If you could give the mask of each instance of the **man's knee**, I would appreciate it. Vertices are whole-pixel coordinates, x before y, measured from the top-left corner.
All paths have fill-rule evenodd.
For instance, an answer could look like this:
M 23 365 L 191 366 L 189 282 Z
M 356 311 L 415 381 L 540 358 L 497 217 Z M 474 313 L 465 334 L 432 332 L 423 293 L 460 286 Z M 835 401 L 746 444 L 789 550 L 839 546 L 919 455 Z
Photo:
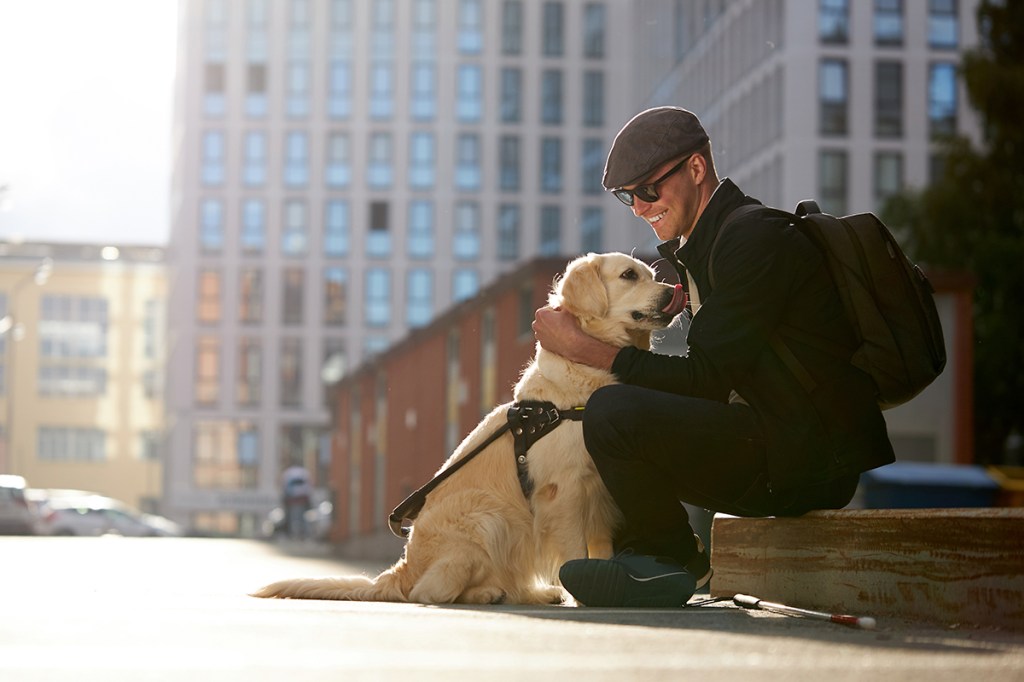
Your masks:
M 614 442 L 623 431 L 623 426 L 632 420 L 630 413 L 636 404 L 628 395 L 633 387 L 616 384 L 599 388 L 590 397 L 585 408 L 583 422 L 584 439 L 588 449 L 592 454 L 606 445 Z

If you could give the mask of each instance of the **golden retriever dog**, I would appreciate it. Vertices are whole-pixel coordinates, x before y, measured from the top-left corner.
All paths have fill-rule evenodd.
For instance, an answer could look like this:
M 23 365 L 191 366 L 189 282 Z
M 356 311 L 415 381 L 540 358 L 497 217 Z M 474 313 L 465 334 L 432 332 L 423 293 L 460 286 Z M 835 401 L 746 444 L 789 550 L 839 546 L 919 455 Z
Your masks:
M 408 602 L 431 604 L 544 604 L 561 602 L 568 597 L 557 581 L 558 568 L 566 561 L 579 558 L 612 556 L 612 535 L 621 517 L 585 449 L 581 421 L 565 421 L 531 445 L 527 461 L 533 493 L 527 498 L 519 484 L 511 434 L 505 433 L 430 493 L 409 534 L 403 557 L 376 577 L 356 576 L 283 580 L 266 586 L 253 594 L 258 597 Z M 650 348 L 652 331 L 666 327 L 685 305 L 681 287 L 656 282 L 651 267 L 622 253 L 589 254 L 572 261 L 553 287 L 548 303 L 574 314 L 585 332 L 612 345 Z M 610 372 L 571 362 L 539 347 L 514 389 L 514 401 L 532 400 L 549 401 L 562 411 L 585 405 L 593 390 L 616 381 Z M 505 424 L 509 403 L 494 409 L 463 441 L 440 470 L 461 459 Z

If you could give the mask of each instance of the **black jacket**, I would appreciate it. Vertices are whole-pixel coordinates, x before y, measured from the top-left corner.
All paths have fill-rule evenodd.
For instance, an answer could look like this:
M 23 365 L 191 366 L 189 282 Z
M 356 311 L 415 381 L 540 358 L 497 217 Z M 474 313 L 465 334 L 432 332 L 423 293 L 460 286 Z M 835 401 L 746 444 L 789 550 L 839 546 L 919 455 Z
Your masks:
M 685 279 L 685 267 L 697 285 L 702 306 L 691 318 L 686 356 L 661 355 L 629 347 L 618 353 L 611 370 L 622 382 L 684 395 L 726 402 L 734 390 L 759 416 L 765 437 L 770 483 L 774 491 L 785 491 L 858 473 L 895 461 L 871 378 L 844 359 L 788 339 L 786 344 L 814 378 L 818 388 L 808 393 L 769 345 L 781 324 L 792 326 L 853 350 L 854 337 L 822 255 L 804 235 L 784 219 L 755 212 L 735 220 L 715 243 L 726 216 L 739 205 L 758 204 L 727 179 L 719 186 L 684 246 L 675 239 L 658 247 Z M 710 252 L 714 243 L 714 289 L 708 275 Z

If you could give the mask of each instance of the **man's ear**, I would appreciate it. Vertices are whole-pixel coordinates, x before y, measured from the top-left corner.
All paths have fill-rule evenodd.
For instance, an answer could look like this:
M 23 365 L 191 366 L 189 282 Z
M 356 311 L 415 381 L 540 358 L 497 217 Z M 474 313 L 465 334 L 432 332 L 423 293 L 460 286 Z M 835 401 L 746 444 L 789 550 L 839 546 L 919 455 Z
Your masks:
M 703 154 L 699 152 L 690 157 L 687 167 L 696 185 L 698 185 L 704 180 L 707 174 L 707 161 Z
M 600 317 L 607 315 L 609 304 L 608 294 L 599 273 L 599 262 L 593 253 L 571 262 L 558 286 L 562 307 L 581 319 Z

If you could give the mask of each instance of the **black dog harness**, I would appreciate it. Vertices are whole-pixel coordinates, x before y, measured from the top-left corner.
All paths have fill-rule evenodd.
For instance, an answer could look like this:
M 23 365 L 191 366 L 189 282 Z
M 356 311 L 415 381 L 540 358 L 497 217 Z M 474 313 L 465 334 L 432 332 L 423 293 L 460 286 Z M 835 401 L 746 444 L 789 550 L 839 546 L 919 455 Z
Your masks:
M 402 526 L 404 520 L 414 521 L 425 504 L 427 495 L 459 469 L 479 454 L 506 432 L 512 431 L 515 458 L 520 485 L 525 497 L 530 498 L 533 485 L 528 472 L 527 452 L 538 440 L 549 433 L 564 420 L 582 421 L 584 407 L 575 407 L 560 411 L 553 403 L 545 401 L 520 401 L 512 405 L 506 412 L 506 423 L 473 450 L 439 473 L 426 484 L 414 492 L 395 508 L 389 517 L 389 528 L 398 537 L 407 537 L 411 528 Z

